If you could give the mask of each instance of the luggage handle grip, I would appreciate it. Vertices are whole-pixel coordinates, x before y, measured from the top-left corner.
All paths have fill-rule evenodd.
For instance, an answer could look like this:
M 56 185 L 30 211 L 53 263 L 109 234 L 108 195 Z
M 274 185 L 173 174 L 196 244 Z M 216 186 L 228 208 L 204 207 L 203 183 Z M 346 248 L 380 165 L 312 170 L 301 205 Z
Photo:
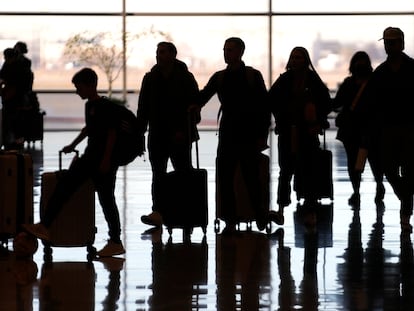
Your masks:
M 188 123 L 188 135 L 189 143 L 190 147 L 192 144 L 191 137 L 192 126 L 194 125 L 196 126 L 195 118 L 196 119 L 194 112 L 189 112 Z M 198 140 L 197 137 L 195 141 L 196 153 L 196 168 L 199 169 L 199 155 Z M 191 164 L 192 162 L 192 153 L 191 148 L 189 148 L 189 157 Z
M 62 154 L 64 153 L 63 150 L 59 150 L 59 171 L 63 170 L 62 169 Z M 75 153 L 75 157 L 79 157 L 79 152 L 76 148 L 75 150 L 71 151 Z

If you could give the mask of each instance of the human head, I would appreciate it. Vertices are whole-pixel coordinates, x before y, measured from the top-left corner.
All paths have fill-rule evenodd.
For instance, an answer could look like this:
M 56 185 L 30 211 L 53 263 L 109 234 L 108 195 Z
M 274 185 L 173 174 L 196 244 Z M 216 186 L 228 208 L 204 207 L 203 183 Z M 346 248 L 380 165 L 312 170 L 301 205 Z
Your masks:
M 28 52 L 27 45 L 25 42 L 19 41 L 15 44 L 14 49 L 20 54 L 26 54 Z
M 13 59 L 16 55 L 16 51 L 12 48 L 6 48 L 3 52 L 4 59 L 5 61 L 9 61 Z
M 74 75 L 72 79 L 72 83 L 73 83 L 76 89 L 78 95 L 83 99 L 87 98 L 91 95 L 95 94 L 96 92 L 97 85 L 98 81 L 98 77 L 95 71 L 90 68 L 83 68 Z
M 349 72 L 353 75 L 362 76 L 366 76 L 370 74 L 373 70 L 373 69 L 369 55 L 364 51 L 357 51 L 352 57 L 350 61 L 349 70 Z
M 312 69 L 313 69 L 309 53 L 306 48 L 299 46 L 293 48 L 290 54 L 288 61 L 286 65 L 286 70 L 299 70 L 307 68 Z
M 404 35 L 403 31 L 399 28 L 395 27 L 387 27 L 383 32 L 383 37 L 379 40 L 384 40 L 384 48 L 387 54 L 387 55 L 392 56 L 396 54 L 400 54 L 404 49 Z
M 226 38 L 223 50 L 224 54 L 224 59 L 227 65 L 232 65 L 240 63 L 245 50 L 245 44 L 241 38 L 235 37 L 231 37 L 227 39 Z
M 177 54 L 177 50 L 174 44 L 170 42 L 162 41 L 157 44 L 156 57 L 157 64 L 162 67 L 164 67 L 168 66 L 172 64 L 176 58 Z

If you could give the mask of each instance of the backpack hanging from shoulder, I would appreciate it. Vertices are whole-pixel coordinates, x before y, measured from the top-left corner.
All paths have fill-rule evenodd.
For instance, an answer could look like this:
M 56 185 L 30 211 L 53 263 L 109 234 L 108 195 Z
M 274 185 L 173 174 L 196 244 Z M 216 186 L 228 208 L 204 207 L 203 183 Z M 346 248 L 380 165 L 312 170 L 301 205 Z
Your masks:
M 114 102 L 109 99 L 108 102 L 112 107 L 113 116 L 116 118 L 117 130 L 117 136 L 114 148 L 114 154 L 116 163 L 121 166 L 127 165 L 143 154 L 145 150 L 145 136 L 139 132 L 137 119 L 134 113 L 125 106 Z

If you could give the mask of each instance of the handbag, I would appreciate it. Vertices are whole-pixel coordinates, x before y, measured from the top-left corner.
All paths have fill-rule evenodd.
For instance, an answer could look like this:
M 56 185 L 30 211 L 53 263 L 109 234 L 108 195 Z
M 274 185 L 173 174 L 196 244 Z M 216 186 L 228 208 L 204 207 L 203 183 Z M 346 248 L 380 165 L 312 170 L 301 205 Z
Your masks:
M 361 85 L 351 104 L 350 109 L 341 110 L 338 114 L 335 119 L 335 125 L 338 127 L 342 127 L 349 126 L 352 122 L 352 113 L 355 109 L 356 106 L 365 87 L 368 81 L 364 81 Z

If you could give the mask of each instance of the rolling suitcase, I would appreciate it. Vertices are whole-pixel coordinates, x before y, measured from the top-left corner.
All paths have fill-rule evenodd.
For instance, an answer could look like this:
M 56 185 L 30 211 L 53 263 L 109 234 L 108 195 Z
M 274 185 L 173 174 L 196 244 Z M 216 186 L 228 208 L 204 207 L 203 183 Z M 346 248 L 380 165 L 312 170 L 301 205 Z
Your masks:
M 44 119 L 45 111 L 41 110 L 36 111 L 28 111 L 25 116 L 25 122 L 24 137 L 26 142 L 30 145 L 31 143 L 33 146 L 36 141 L 40 141 L 41 145 L 43 145 L 44 131 Z
M 66 202 L 60 213 L 53 222 L 49 230 L 51 240 L 48 242 L 42 241 L 45 247 L 44 251 L 46 256 L 51 256 L 52 251 L 50 247 L 81 247 L 86 246 L 89 255 L 93 255 L 96 251 L 93 245 L 95 238 L 96 231 L 95 220 L 95 193 L 92 181 L 88 180 L 74 193 L 68 202 Z M 59 170 L 54 172 L 46 172 L 42 174 L 41 187 L 40 210 L 41 216 L 47 207 L 47 203 L 59 180 L 68 171 L 62 168 L 62 150 L 59 153 Z
M 251 229 L 251 223 L 256 220 L 256 212 L 257 208 L 267 211 L 269 210 L 270 196 L 270 185 L 269 162 L 269 156 L 261 152 L 259 162 L 259 166 L 261 198 L 261 206 L 258 207 L 251 199 L 247 190 L 247 187 L 242 175 L 240 165 L 237 165 L 234 178 L 234 188 L 236 207 L 236 215 L 238 226 L 241 223 L 247 223 L 248 228 Z M 223 204 L 219 186 L 221 182 L 217 173 L 219 169 L 216 161 L 216 210 L 215 231 L 218 232 L 220 225 L 219 219 L 223 219 L 222 208 L 223 208 Z
M 21 230 L 20 225 L 28 223 L 29 224 L 33 223 L 33 162 L 30 154 L 16 151 L 0 152 L 0 234 L 1 242 L 7 245 L 8 239 L 15 236 Z
M 294 189 L 296 192 L 298 202 L 301 198 L 305 198 L 305 192 L 308 191 L 307 186 L 310 182 L 312 186 L 312 191 L 316 191 L 316 195 L 318 200 L 326 198 L 333 200 L 333 188 L 332 165 L 332 151 L 326 149 L 326 136 L 324 131 L 323 136 L 323 148 L 319 149 L 312 160 L 312 166 L 310 175 L 305 175 L 310 173 L 306 170 L 307 172 L 299 168 L 295 169 L 294 180 Z
M 195 145 L 196 147 L 196 153 L 197 167 L 184 171 L 172 171 L 167 173 L 163 181 L 162 200 L 162 212 L 163 222 L 170 234 L 173 228 L 180 228 L 184 230 L 184 233 L 191 233 L 194 227 L 201 227 L 205 235 L 208 223 L 208 208 L 207 185 L 207 170 L 199 168 L 199 158 L 198 143 L 196 139 Z

